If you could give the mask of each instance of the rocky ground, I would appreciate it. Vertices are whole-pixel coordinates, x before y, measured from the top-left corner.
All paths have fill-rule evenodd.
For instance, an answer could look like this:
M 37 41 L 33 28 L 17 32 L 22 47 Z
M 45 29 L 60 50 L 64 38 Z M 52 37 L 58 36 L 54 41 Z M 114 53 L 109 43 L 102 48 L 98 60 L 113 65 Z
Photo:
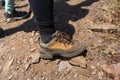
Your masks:
M 60 28 L 63 27 L 74 27 L 76 31 L 73 38 L 74 39 L 85 42 L 87 46 L 87 50 L 86 54 L 67 60 L 57 57 L 52 60 L 46 60 L 40 59 L 40 53 L 39 55 L 40 48 L 38 44 L 38 41 L 39 35 L 35 25 L 34 24 L 32 18 L 32 14 L 30 18 L 17 21 L 12 23 L 8 23 L 4 21 L 4 15 L 3 17 L 4 9 L 0 9 L 0 26 L 4 29 L 6 33 L 0 39 L 0 80 L 114 80 L 112 79 L 120 80 L 120 31 L 120 27 L 118 22 L 120 18 L 119 13 L 120 15 L 119 8 L 118 10 L 117 8 L 118 12 L 113 10 L 116 8 L 116 4 L 118 4 L 117 0 L 55 0 L 54 17 L 55 22 L 55 26 Z M 19 1 L 15 4 L 22 7 L 17 7 L 17 10 L 24 11 L 28 10 L 28 6 L 21 6 L 26 4 L 26 1 Z M 117 14 L 117 19 L 116 17 Z M 117 24 L 112 24 L 115 23 Z

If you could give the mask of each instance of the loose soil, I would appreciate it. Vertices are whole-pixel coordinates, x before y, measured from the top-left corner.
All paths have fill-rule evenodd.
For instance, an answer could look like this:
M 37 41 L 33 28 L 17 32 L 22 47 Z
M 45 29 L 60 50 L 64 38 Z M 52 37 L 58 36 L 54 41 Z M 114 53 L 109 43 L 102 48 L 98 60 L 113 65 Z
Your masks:
M 59 30 L 64 29 L 66 27 L 70 27 L 71 29 L 75 28 L 75 33 L 71 31 L 70 34 L 74 34 L 73 39 L 77 39 L 77 40 L 85 42 L 87 47 L 87 51 L 84 56 L 87 67 L 84 67 L 73 65 L 69 63 L 70 59 L 68 60 L 63 59 L 58 57 L 56 57 L 52 60 L 47 60 L 39 59 L 40 55 L 39 54 L 40 48 L 38 44 L 38 40 L 39 36 L 36 25 L 34 24 L 33 15 L 30 16 L 30 18 L 25 19 L 10 23 L 5 22 L 4 19 L 4 9 L 0 9 L 0 26 L 5 30 L 5 34 L 0 38 L 0 80 L 113 80 L 110 75 L 108 75 L 103 71 L 101 65 L 106 64 L 120 63 L 120 26 L 115 24 L 112 24 L 114 18 L 113 17 L 112 12 L 114 11 L 113 9 L 116 5 L 117 1 L 115 0 L 55 0 L 54 9 L 54 15 L 55 25 Z M 30 7 L 26 6 L 21 6 L 26 4 L 26 1 L 17 1 L 16 4 L 18 7 L 17 6 L 17 10 L 22 11 L 28 11 Z M 82 60 L 78 58 L 78 62 L 80 60 Z M 81 57 L 82 55 L 78 56 L 77 57 Z

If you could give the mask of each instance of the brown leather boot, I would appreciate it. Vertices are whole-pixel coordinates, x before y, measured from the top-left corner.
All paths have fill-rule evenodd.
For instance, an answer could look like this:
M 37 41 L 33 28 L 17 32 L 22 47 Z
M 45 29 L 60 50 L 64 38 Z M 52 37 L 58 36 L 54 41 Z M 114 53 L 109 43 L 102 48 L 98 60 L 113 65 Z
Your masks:
M 54 57 L 52 56 L 58 55 L 56 56 L 61 56 L 65 58 L 71 58 L 80 54 L 86 49 L 86 47 L 84 43 L 81 43 L 77 41 L 72 41 L 67 34 L 63 32 L 60 32 L 56 31 L 58 32 L 54 33 L 52 37 L 53 37 L 51 41 L 50 42 L 46 44 L 44 43 L 40 40 L 40 44 L 41 48 L 40 52 L 41 58 L 46 59 L 51 59 Z

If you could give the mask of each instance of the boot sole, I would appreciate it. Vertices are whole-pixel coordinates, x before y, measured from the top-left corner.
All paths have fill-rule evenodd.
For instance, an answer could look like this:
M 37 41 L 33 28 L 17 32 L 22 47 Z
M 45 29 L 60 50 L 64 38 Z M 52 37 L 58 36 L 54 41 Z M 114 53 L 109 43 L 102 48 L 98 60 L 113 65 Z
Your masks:
M 29 16 L 29 14 L 27 14 L 21 17 L 8 18 L 4 20 L 8 23 L 11 23 L 17 21 L 28 18 Z
M 55 52 L 40 52 L 40 55 L 42 59 L 53 59 L 54 56 L 59 56 L 65 58 L 71 58 L 79 55 L 86 50 L 86 47 L 84 45 L 82 48 L 77 51 L 73 52 L 65 53 L 59 52 L 53 51 Z

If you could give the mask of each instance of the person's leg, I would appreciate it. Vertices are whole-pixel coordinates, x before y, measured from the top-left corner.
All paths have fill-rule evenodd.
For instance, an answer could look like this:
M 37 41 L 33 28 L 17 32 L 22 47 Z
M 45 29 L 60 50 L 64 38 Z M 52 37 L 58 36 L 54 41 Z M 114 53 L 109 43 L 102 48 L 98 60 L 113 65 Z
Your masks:
M 11 18 L 15 17 L 14 12 L 15 11 L 14 6 L 14 0 L 5 0 L 5 11 L 4 15 L 9 22 L 9 18 L 11 21 Z
M 29 0 L 30 5 L 32 10 L 34 14 L 34 16 L 36 21 L 35 22 L 38 26 L 38 30 L 39 30 L 42 41 L 44 41 L 46 43 L 50 41 L 51 39 L 52 34 L 55 32 L 53 20 L 53 0 Z
M 56 55 L 61 56 L 66 58 L 70 58 L 78 55 L 82 53 L 85 49 L 85 45 L 82 43 L 77 42 L 79 41 L 75 41 L 73 42 L 70 37 L 66 33 L 58 31 L 55 32 L 55 30 L 53 24 L 53 0 L 29 0 L 30 5 L 33 12 L 34 16 L 36 20 L 36 25 L 37 23 L 40 33 L 40 48 L 41 46 L 40 50 L 41 58 L 48 59 L 54 58 L 52 57 Z
M 12 13 L 14 10 L 14 0 L 5 0 L 5 12 Z

